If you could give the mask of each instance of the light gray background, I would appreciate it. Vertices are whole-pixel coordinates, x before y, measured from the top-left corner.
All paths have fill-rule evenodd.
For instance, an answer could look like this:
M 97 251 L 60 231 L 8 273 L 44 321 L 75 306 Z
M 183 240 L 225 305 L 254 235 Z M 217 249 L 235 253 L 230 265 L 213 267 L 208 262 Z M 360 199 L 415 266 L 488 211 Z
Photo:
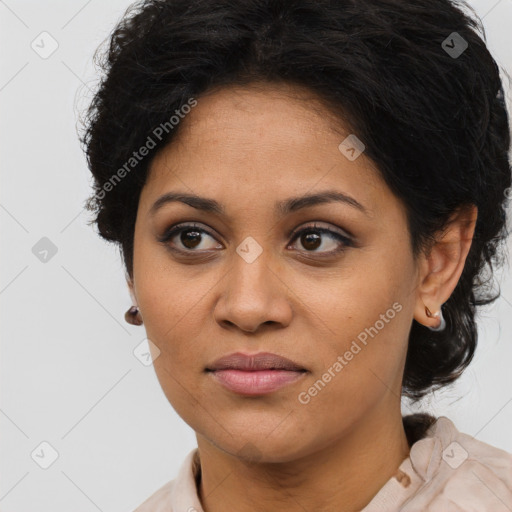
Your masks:
M 144 366 L 131 352 L 145 337 L 144 330 L 124 323 L 124 311 L 131 305 L 117 248 L 102 241 L 86 223 L 88 218 L 81 205 L 90 192 L 89 174 L 76 135 L 77 112 L 83 109 L 98 78 L 91 61 L 96 47 L 105 39 L 130 2 L 124 0 L 54 1 L 0 0 L 0 121 L 1 175 L 0 215 L 2 244 L 0 288 L 2 338 L 1 357 L 1 452 L 0 509 L 4 512 L 130 511 L 175 475 L 185 455 L 196 446 L 194 432 L 179 418 L 165 398 L 151 366 Z M 509 271 L 502 278 L 502 299 L 480 313 L 480 344 L 474 361 L 457 385 L 424 402 L 423 409 L 450 417 L 460 430 L 512 453 L 512 376 L 512 285 Z M 500 66 L 512 74 L 512 0 L 479 0 L 470 2 L 483 18 L 490 48 Z M 30 456 L 43 440 L 51 444 L 60 456 L 48 469 L 42 469 Z M 45 60 L 31 48 L 31 44 L 45 30 L 58 42 L 58 49 Z M 44 264 L 31 251 L 42 237 L 48 237 L 59 251 Z M 49 456 L 48 448 L 37 451 L 40 461 Z

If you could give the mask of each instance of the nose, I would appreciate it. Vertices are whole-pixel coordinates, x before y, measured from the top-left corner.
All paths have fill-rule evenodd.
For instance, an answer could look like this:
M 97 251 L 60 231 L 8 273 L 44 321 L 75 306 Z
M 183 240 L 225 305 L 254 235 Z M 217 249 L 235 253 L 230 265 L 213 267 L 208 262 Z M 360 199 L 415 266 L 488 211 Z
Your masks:
M 231 268 L 219 285 L 220 293 L 214 309 L 214 318 L 221 327 L 229 329 L 237 328 L 243 331 L 253 333 L 269 328 L 282 328 L 287 326 L 291 321 L 293 310 L 289 300 L 292 293 L 276 270 L 271 269 L 269 260 L 261 254 L 256 260 L 249 263 L 235 253 L 233 263 Z

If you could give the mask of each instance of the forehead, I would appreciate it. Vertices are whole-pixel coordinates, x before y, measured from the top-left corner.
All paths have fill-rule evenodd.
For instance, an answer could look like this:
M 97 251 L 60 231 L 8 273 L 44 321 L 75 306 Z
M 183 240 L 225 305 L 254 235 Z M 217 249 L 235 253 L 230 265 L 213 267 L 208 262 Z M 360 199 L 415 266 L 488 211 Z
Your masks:
M 288 197 L 308 192 L 315 188 L 340 190 L 358 198 L 363 203 L 371 204 L 379 199 L 386 200 L 386 186 L 373 162 L 363 154 L 350 161 L 338 147 L 351 134 L 350 129 L 330 112 L 310 91 L 289 85 L 258 84 L 249 87 L 232 86 L 219 89 L 197 99 L 197 105 L 182 119 L 175 139 L 158 153 L 152 162 L 142 199 L 151 198 L 172 189 L 217 197 L 228 202 L 239 201 L 247 203 L 248 198 L 259 202 L 265 197 Z
M 302 87 L 284 83 L 257 83 L 245 86 L 233 85 L 214 89 L 199 98 L 197 106 L 180 122 L 179 132 L 175 142 L 192 143 L 194 138 L 200 135 L 202 141 L 209 140 L 212 144 L 227 145 L 233 140 L 246 142 L 247 148 L 257 145 L 266 145 L 273 142 L 280 145 L 304 143 L 308 140 L 314 140 L 316 144 L 321 144 L 326 135 L 334 136 L 338 139 L 349 134 L 350 130 L 341 119 L 337 118 L 311 90 Z

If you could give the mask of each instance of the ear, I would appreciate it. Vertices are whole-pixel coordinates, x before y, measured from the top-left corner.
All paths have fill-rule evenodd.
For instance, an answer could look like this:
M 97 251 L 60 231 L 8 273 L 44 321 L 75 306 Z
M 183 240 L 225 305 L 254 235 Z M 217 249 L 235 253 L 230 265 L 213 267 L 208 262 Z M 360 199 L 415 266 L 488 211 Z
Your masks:
M 448 300 L 456 286 L 462 273 L 472 242 L 478 214 L 478 209 L 474 204 L 458 208 L 450 218 L 447 227 L 440 232 L 436 241 L 427 254 L 422 254 L 419 261 L 419 270 L 416 294 L 416 303 L 413 317 L 420 323 L 426 326 L 435 327 L 439 321 L 435 318 L 429 318 L 426 313 L 425 306 L 434 314 L 440 310 L 442 305 Z
M 132 304 L 135 306 L 138 306 L 133 280 L 127 275 L 126 274 L 126 279 L 130 295 L 132 300 Z

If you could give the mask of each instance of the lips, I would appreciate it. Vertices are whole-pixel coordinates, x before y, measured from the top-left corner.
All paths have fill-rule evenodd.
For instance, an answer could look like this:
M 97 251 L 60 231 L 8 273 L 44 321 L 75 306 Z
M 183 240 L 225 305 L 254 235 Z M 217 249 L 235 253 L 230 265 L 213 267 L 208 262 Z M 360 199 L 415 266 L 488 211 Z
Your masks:
M 274 370 L 301 371 L 307 371 L 307 370 L 291 360 L 273 353 L 263 352 L 251 355 L 238 352 L 219 358 L 206 369 L 206 371 L 232 370 L 251 371 Z
M 221 385 L 230 392 L 240 395 L 251 396 L 260 396 L 275 392 L 284 387 L 297 382 L 305 377 L 307 370 L 291 360 L 272 353 L 264 352 L 251 355 L 240 353 L 234 353 L 220 358 L 206 368 L 206 372 L 210 375 L 213 381 Z

